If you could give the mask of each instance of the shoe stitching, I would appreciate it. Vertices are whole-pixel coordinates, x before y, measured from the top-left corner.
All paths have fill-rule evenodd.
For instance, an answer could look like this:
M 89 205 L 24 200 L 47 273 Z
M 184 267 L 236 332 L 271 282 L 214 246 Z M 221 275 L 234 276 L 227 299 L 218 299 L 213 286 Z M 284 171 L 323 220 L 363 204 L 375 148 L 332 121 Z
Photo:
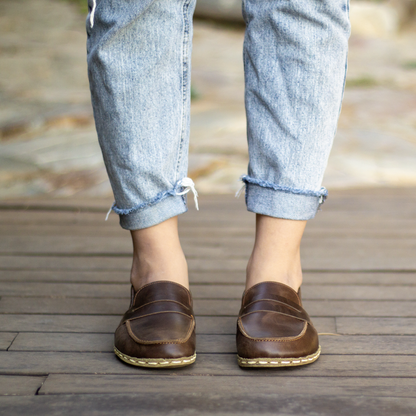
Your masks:
M 302 365 L 316 361 L 319 357 L 321 353 L 321 347 L 319 346 L 318 350 L 314 353 L 310 355 L 304 357 L 286 358 L 265 358 L 249 359 L 243 358 L 237 355 L 239 365 L 244 364 L 248 364 L 248 366 L 259 365 L 283 366 L 298 365 Z
M 301 309 L 297 309 L 297 308 L 284 301 L 275 299 L 263 298 L 261 299 L 257 299 L 243 306 L 242 309 L 244 309 L 255 303 L 264 301 L 268 301 L 278 303 L 286 306 L 300 313 L 304 313 L 306 312 L 301 306 Z M 279 297 L 282 298 L 283 300 L 283 298 L 287 300 L 285 301 L 290 301 L 290 300 L 283 297 Z
M 128 312 L 132 313 L 148 305 L 149 305 L 161 302 L 168 302 L 175 303 L 182 306 L 188 310 L 191 311 L 191 308 L 187 306 L 182 303 L 175 300 L 165 299 L 160 299 L 162 300 L 157 300 L 150 302 L 147 303 L 132 309 L 128 309 L 130 310 Z
M 264 281 L 266 282 L 261 282 L 254 285 L 247 290 L 243 292 L 243 303 L 242 301 L 243 305 L 247 294 L 254 288 L 264 283 L 271 283 L 279 285 L 283 285 L 283 286 L 288 288 L 292 291 L 293 291 L 299 301 L 300 304 L 301 302 L 301 300 L 295 290 L 289 286 L 283 283 L 272 281 Z
M 159 312 L 154 312 L 136 317 L 134 318 L 128 319 L 125 321 L 136 320 L 141 319 L 147 317 L 160 314 L 165 314 L 170 313 L 179 314 L 191 319 L 193 319 L 193 315 L 189 315 L 179 311 L 157 311 Z
M 308 323 L 309 322 L 305 322 L 302 330 L 297 336 L 293 337 L 285 337 L 265 338 L 251 337 L 246 331 L 243 324 L 240 317 L 239 319 L 238 317 L 238 326 L 240 330 L 242 333 L 242 335 L 251 340 L 257 342 L 269 341 L 270 342 L 289 342 L 296 341 L 303 337 L 307 331 Z
M 255 313 L 262 312 L 270 313 L 274 313 L 289 317 L 305 322 L 309 323 L 311 322 L 304 318 L 303 318 L 293 315 L 278 311 L 268 310 L 256 310 L 240 315 L 239 318 L 240 319 Z
M 142 366 L 152 365 L 157 366 L 164 366 L 174 364 L 190 364 L 196 360 L 196 353 L 192 356 L 179 359 L 158 359 L 150 358 L 152 359 L 131 357 L 122 353 L 114 346 L 114 351 L 117 356 L 124 361 L 130 363 L 134 363 L 139 364 Z
M 188 341 L 190 338 L 192 334 L 195 327 L 195 321 L 192 316 L 191 324 L 185 337 L 185 338 L 166 341 L 150 341 L 142 340 L 135 335 L 131 328 L 130 323 L 131 322 L 127 321 L 125 323 L 127 330 L 128 333 L 132 339 L 136 342 L 140 344 L 147 345 L 159 345 L 178 344 L 182 344 Z
M 179 288 L 185 291 L 186 294 L 188 298 L 188 301 L 190 305 L 192 304 L 190 292 L 187 288 L 182 285 L 178 283 L 166 280 L 159 280 L 161 281 L 157 281 L 149 283 L 143 286 L 136 292 L 133 300 L 133 304 L 135 303 L 137 295 L 145 288 L 149 286 L 158 284 L 167 283 L 176 285 Z

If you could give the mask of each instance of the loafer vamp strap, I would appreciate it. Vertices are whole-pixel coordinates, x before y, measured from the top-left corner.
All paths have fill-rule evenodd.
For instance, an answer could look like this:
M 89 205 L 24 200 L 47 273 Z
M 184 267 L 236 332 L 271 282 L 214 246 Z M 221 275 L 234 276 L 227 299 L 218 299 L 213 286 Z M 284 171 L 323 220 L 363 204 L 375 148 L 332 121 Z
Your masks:
M 252 302 L 241 309 L 240 313 L 240 318 L 248 314 L 257 312 L 264 311 L 282 314 L 287 316 L 291 316 L 309 323 L 311 323 L 311 319 L 305 310 L 297 304 L 296 308 L 284 302 L 272 299 L 262 299 Z
M 169 300 L 162 300 L 158 301 L 150 302 L 144 305 L 137 308 L 130 308 L 124 315 L 120 323 L 139 318 L 151 314 L 163 312 L 181 313 L 188 316 L 192 318 L 193 316 L 192 310 L 180 303 L 175 301 Z
M 132 304 L 133 309 L 139 307 L 148 303 L 165 300 L 170 301 L 175 301 L 184 305 L 192 309 L 192 302 L 190 292 L 184 287 L 171 281 L 160 281 L 142 287 L 134 296 Z

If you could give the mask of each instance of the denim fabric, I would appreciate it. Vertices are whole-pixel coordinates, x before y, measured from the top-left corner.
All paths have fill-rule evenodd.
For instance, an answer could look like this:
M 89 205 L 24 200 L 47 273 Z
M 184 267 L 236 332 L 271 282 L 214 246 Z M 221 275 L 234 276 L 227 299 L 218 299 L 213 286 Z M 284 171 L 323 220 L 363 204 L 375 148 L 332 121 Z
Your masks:
M 119 214 L 122 227 L 128 229 L 147 228 L 186 211 L 186 199 L 183 193 L 193 189 L 186 177 L 189 135 L 190 80 L 192 37 L 192 17 L 196 0 L 89 0 L 90 13 L 87 19 L 87 55 L 92 101 L 100 145 L 115 197 L 114 211 Z M 248 174 L 241 177 L 246 185 L 246 200 L 249 211 L 276 217 L 300 220 L 312 218 L 328 193 L 320 186 L 334 136 L 344 88 L 349 31 L 348 0 L 244 0 L 243 12 L 247 25 L 244 49 L 244 64 L 246 79 L 246 95 L 247 127 L 250 159 Z
M 242 178 L 246 185 L 246 203 L 250 211 L 272 216 L 298 220 L 313 218 L 320 203 L 326 197 L 327 191 L 320 188 L 335 133 L 344 89 L 349 32 L 349 4 L 347 0 L 244 0 L 243 13 L 247 25 L 244 48 L 245 81 L 246 85 L 245 98 L 250 162 L 247 176 Z

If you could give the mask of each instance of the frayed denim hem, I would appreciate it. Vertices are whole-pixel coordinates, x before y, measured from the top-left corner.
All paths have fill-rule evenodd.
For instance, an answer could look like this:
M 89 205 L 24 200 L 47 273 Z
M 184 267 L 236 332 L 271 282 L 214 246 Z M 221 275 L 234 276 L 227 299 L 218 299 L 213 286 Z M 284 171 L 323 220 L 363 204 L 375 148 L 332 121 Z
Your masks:
M 252 178 L 244 174 L 241 178 L 245 185 L 246 191 L 246 204 L 249 211 L 264 215 L 280 218 L 295 220 L 308 220 L 314 218 L 317 211 L 328 195 L 328 191 L 323 187 L 318 191 L 304 190 L 282 186 L 261 180 Z
M 320 199 L 319 202 L 321 204 L 324 202 L 328 195 L 327 189 L 323 187 L 318 191 L 305 190 L 294 188 L 289 188 L 291 187 L 277 185 L 267 181 L 252 178 L 247 175 L 243 175 L 240 179 L 246 184 L 250 183 L 256 185 L 266 188 L 270 188 L 274 190 L 293 194 L 318 197 Z
M 127 215 L 119 215 L 119 221 L 120 225 L 123 229 L 132 230 L 144 229 L 161 223 L 171 218 L 187 212 L 186 200 L 185 196 L 176 197 L 176 196 L 169 195 L 153 205 L 148 206 L 145 208 Z
M 160 193 L 150 200 L 135 206 L 131 208 L 126 209 L 118 208 L 115 201 L 113 204 L 107 214 L 106 220 L 108 219 L 108 215 L 113 211 L 120 215 L 128 215 L 134 212 L 139 211 L 146 208 L 156 204 L 169 196 L 181 196 L 186 194 L 190 191 L 192 191 L 194 195 L 194 200 L 196 209 L 199 210 L 198 202 L 197 200 L 198 194 L 195 188 L 194 182 L 189 178 L 185 178 L 177 182 L 176 186 L 172 189 Z
M 112 210 L 120 216 L 120 224 L 123 228 L 131 230 L 146 228 L 164 221 L 169 218 L 178 215 L 187 211 L 186 200 L 186 195 L 189 191 L 193 191 L 195 206 L 198 211 L 199 208 L 197 199 L 198 195 L 193 182 L 190 178 L 184 178 L 178 181 L 174 188 L 157 194 L 154 198 L 130 208 L 125 209 L 117 207 L 115 201 L 112 205 L 106 216 L 106 221 Z M 167 198 L 173 196 L 181 196 L 181 198 Z

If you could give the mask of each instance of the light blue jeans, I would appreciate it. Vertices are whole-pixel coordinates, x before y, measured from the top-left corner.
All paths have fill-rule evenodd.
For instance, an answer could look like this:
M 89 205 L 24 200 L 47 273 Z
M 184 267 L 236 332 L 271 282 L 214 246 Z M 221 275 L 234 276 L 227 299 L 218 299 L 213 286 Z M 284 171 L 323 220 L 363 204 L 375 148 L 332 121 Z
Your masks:
M 132 230 L 152 226 L 187 210 L 185 193 L 194 187 L 187 177 L 187 165 L 190 117 L 190 88 L 192 33 L 192 22 L 195 0 L 88 0 L 90 9 L 87 21 L 87 57 L 93 108 L 99 140 L 115 197 L 113 209 L 120 217 L 121 227 Z M 328 193 L 321 184 L 336 129 L 344 89 L 349 32 L 349 0 L 243 0 L 243 13 L 247 25 L 244 44 L 245 98 L 249 152 L 248 173 L 241 178 L 246 185 L 246 203 L 249 211 L 274 217 L 298 220 L 312 219 Z

